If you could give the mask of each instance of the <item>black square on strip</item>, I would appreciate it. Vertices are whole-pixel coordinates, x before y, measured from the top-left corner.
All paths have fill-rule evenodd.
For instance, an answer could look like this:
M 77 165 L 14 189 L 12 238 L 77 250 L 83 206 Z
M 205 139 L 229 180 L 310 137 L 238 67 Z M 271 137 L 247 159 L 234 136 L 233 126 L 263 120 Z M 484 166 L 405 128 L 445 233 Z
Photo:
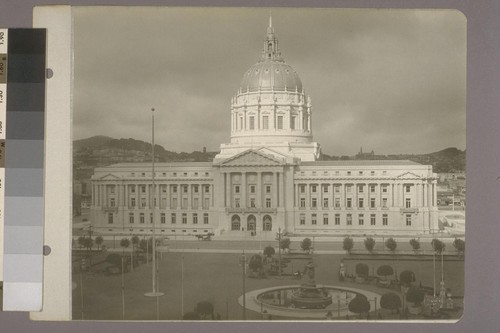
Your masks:
M 45 54 L 46 50 L 46 29 L 14 28 L 16 29 L 8 29 L 8 54 Z

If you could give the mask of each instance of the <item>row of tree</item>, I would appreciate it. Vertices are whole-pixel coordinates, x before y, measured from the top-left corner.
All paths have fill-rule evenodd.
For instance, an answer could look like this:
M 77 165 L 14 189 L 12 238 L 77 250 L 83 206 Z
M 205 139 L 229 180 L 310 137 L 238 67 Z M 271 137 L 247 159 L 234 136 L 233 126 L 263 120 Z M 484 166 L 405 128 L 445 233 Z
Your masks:
M 436 253 L 441 254 L 445 249 L 445 244 L 441 240 L 437 239 L 432 239 L 431 244 L 432 248 Z M 459 238 L 455 238 L 453 245 L 459 254 L 464 254 L 465 250 L 465 241 Z M 391 237 L 385 240 L 384 244 L 387 249 L 392 252 L 395 252 L 398 244 L 395 239 Z M 364 246 L 368 252 L 373 253 L 376 242 L 372 237 L 367 237 L 364 241 Z M 346 252 L 350 253 L 354 246 L 354 242 L 352 238 L 346 237 L 343 241 L 343 248 Z M 420 240 L 414 238 L 409 241 L 410 245 L 415 252 L 419 252 L 421 245 Z

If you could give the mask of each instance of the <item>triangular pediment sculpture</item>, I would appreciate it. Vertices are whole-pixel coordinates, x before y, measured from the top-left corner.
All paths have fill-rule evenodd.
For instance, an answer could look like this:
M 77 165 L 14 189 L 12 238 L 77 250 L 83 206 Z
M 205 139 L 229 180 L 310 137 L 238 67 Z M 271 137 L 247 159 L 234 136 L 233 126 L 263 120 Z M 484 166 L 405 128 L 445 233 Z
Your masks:
M 258 150 L 251 150 L 251 149 L 243 152 L 225 160 L 220 162 L 219 166 L 225 167 L 232 166 L 230 167 L 237 166 L 279 166 L 284 164 L 284 160 L 281 160 L 272 155 L 266 154 Z
M 109 173 L 105 175 L 98 179 L 103 180 L 117 180 L 121 178 L 117 176 L 110 173 Z
M 421 179 L 422 177 L 412 172 L 408 172 L 410 171 L 403 173 L 397 176 L 396 178 L 399 179 Z

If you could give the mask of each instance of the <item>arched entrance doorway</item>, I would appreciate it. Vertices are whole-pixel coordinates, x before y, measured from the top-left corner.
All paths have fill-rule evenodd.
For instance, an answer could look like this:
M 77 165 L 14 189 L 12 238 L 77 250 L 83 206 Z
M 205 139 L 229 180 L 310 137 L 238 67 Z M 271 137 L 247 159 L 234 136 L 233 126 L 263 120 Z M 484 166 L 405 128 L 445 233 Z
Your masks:
M 240 219 L 241 218 L 237 215 L 233 215 L 231 221 L 231 230 L 235 231 L 239 231 L 241 226 Z
M 255 231 L 256 229 L 256 219 L 254 215 L 249 215 L 247 219 L 247 230 L 250 231 Z
M 263 230 L 266 231 L 271 231 L 272 229 L 272 219 L 269 215 L 265 215 L 263 219 Z

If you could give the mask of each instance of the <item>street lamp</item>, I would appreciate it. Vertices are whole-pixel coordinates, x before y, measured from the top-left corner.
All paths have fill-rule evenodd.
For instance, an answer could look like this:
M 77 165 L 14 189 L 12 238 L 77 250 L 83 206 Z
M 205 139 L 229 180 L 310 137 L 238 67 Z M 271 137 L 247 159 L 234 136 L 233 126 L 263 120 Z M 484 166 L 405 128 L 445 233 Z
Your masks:
M 246 265 L 247 259 L 245 254 L 244 253 L 241 255 L 240 262 L 239 260 L 241 267 L 242 265 L 242 277 L 243 285 L 242 283 L 243 293 L 243 320 L 246 320 Z

